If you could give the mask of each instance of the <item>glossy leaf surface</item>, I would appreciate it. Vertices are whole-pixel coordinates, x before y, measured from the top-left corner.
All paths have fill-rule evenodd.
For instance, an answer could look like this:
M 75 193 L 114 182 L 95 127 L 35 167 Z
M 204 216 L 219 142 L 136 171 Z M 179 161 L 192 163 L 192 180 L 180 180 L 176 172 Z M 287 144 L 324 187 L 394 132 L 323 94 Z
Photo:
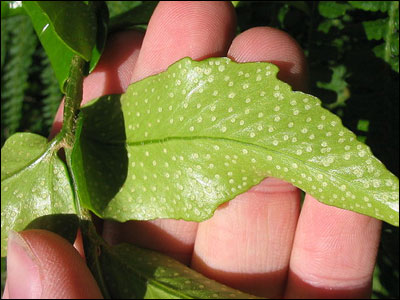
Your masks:
M 74 214 L 73 193 L 65 164 L 59 159 L 53 144 L 49 144 L 45 138 L 35 134 L 27 133 L 17 133 L 10 137 L 6 142 L 1 151 L 1 257 L 6 255 L 8 232 L 12 230 L 19 231 L 27 228 L 46 228 L 62 234 L 63 230 L 58 230 L 62 227 L 68 229 L 77 227 L 77 222 L 64 223 L 64 217 L 49 217 L 47 215 Z
M 107 6 L 104 1 L 90 1 L 89 6 L 90 10 L 96 15 L 97 28 L 96 33 L 96 40 L 95 44 L 93 48 L 92 55 L 89 65 L 89 73 L 93 71 L 99 61 L 104 49 L 107 39 L 108 32 L 109 14 Z
M 198 63 L 186 58 L 169 67 L 168 71 L 145 79 L 130 86 L 125 94 L 105 97 L 91 103 L 83 109 L 83 124 L 82 131 L 74 150 L 75 172 L 79 174 L 78 190 L 84 205 L 100 216 L 121 221 L 136 219 L 172 218 L 199 221 L 209 218 L 218 205 L 233 198 L 269 176 L 280 178 L 292 183 L 326 204 L 348 209 L 384 220 L 392 224 L 398 225 L 398 179 L 385 168 L 383 164 L 372 155 L 369 147 L 357 141 L 354 134 L 342 126 L 340 119 L 321 107 L 318 98 L 299 92 L 293 92 L 289 86 L 276 78 L 277 67 L 268 63 L 255 63 L 237 64 L 226 58 L 212 58 Z
M 77 54 L 89 62 L 92 57 L 93 48 L 95 49 L 96 41 L 97 23 L 96 16 L 93 9 L 81 1 L 59 1 L 55 2 L 49 1 L 24 1 L 23 6 L 30 16 L 36 32 L 51 62 L 62 91 L 64 91 L 64 84 L 69 75 L 70 65 L 73 55 Z
M 217 299 L 255 299 L 256 297 L 250 295 L 236 290 L 209 279 L 184 265 L 164 255 L 153 251 L 141 249 L 129 244 L 122 244 L 117 246 L 101 248 L 100 261 L 108 290 L 112 298 L 117 299 Z

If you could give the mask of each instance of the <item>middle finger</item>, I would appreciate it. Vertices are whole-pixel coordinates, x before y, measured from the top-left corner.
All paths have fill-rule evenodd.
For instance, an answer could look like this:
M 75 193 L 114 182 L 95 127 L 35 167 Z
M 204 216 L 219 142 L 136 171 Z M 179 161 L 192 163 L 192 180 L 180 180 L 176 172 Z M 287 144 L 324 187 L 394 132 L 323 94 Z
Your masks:
M 199 224 L 191 266 L 209 277 L 243 291 L 263 297 L 277 297 L 282 296 L 288 268 L 291 248 L 299 212 L 299 191 L 292 185 L 283 181 L 272 178 L 268 178 L 247 192 L 240 195 L 227 204 L 220 207 L 211 219 Z M 282 31 L 265 27 L 260 27 L 247 30 L 238 36 L 233 42 L 228 54 L 235 60 L 240 62 L 259 61 L 271 61 L 280 67 L 279 78 L 291 84 L 294 88 L 304 89 L 306 80 L 306 65 L 303 52 L 294 40 Z
M 192 1 L 186 2 L 179 1 L 175 2 L 160 2 L 153 14 L 148 26 L 139 56 L 134 69 L 131 81 L 134 82 L 165 70 L 169 65 L 182 58 L 188 56 L 195 60 L 199 60 L 213 56 L 225 56 L 234 34 L 235 24 L 235 14 L 232 5 L 228 2 L 208 2 Z M 197 223 L 168 219 L 159 219 L 152 221 L 130 221 L 122 224 L 114 223 L 106 225 L 109 231 L 118 232 L 119 240 L 114 242 L 129 242 L 147 248 L 162 252 L 175 258 L 186 264 L 190 262 L 197 229 Z

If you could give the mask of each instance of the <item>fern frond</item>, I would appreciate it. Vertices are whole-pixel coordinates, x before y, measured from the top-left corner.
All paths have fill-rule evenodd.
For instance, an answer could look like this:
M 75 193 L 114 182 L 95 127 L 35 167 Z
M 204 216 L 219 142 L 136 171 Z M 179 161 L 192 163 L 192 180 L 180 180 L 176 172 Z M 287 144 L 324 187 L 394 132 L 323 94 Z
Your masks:
M 373 51 L 377 57 L 382 59 L 389 64 L 394 71 L 399 72 L 399 1 L 349 1 L 353 6 L 368 11 L 379 11 L 387 13 L 387 17 L 363 22 L 364 29 L 368 40 L 383 40 L 382 43 L 373 48 Z
M 45 125 L 49 131 L 60 103 L 62 98 L 62 94 L 59 88 L 58 82 L 48 57 L 44 51 L 42 51 L 42 71 L 40 75 L 42 83 L 44 87 L 42 91 L 42 97 L 43 95 L 42 104 L 42 111 Z
M 8 38 L 8 36 L 5 25 L 6 21 L 2 19 L 1 22 L 1 36 L 0 34 L 1 42 L 1 70 L 3 69 L 3 65 L 5 60 L 6 50 L 6 46 Z
M 4 67 L 2 71 L 2 91 L 1 95 L 2 101 L 1 105 L 2 123 L 2 139 L 6 138 L 15 132 L 19 128 L 22 116 L 22 110 L 24 98 L 24 93 L 28 86 L 28 78 L 33 59 L 33 55 L 38 41 L 31 22 L 27 16 L 16 16 L 8 19 L 5 29 L 10 35 L 7 47 L 6 59 Z

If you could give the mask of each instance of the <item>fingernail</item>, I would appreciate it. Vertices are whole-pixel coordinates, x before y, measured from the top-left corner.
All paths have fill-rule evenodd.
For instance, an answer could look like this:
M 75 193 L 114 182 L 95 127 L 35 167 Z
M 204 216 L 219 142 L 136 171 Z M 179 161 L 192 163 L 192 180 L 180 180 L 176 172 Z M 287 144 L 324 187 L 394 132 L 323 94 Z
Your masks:
M 10 299 L 36 299 L 40 298 L 42 292 L 42 288 L 40 276 L 40 268 L 38 259 L 32 251 L 28 244 L 21 235 L 14 231 L 9 232 L 8 240 L 7 273 L 7 280 L 9 295 Z

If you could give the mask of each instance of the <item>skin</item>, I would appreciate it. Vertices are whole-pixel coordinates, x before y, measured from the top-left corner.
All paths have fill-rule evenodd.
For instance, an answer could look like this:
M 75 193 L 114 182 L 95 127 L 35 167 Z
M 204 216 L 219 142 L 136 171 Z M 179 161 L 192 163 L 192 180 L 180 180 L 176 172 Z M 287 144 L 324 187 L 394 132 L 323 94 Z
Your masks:
M 372 275 L 379 243 L 381 222 L 373 218 L 322 204 L 307 194 L 300 212 L 300 190 L 285 182 L 271 177 L 250 190 L 218 208 L 214 216 L 209 220 L 199 223 L 163 219 L 144 222 L 133 221 L 124 223 L 104 222 L 103 235 L 110 243 L 129 242 L 168 254 L 207 276 L 238 289 L 264 297 L 297 298 L 365 298 L 370 296 Z M 151 19 L 146 34 L 130 31 L 119 33 L 112 37 L 96 70 L 85 79 L 83 102 L 105 94 L 124 92 L 128 84 L 165 70 L 172 63 L 186 56 L 199 60 L 214 56 L 227 56 L 238 62 L 267 61 L 278 65 L 280 69 L 278 77 L 287 82 L 296 90 L 307 90 L 307 65 L 305 57 L 297 42 L 282 31 L 266 27 L 251 28 L 234 38 L 236 22 L 234 9 L 229 2 L 160 2 Z M 43 230 L 30 230 L 12 234 L 9 240 L 8 275 L 4 298 L 100 298 L 101 294 L 82 257 L 76 249 L 82 252 L 78 238 L 75 248 L 57 235 Z M 59 130 L 62 123 L 62 107 L 59 108 L 52 132 L 52 136 Z

